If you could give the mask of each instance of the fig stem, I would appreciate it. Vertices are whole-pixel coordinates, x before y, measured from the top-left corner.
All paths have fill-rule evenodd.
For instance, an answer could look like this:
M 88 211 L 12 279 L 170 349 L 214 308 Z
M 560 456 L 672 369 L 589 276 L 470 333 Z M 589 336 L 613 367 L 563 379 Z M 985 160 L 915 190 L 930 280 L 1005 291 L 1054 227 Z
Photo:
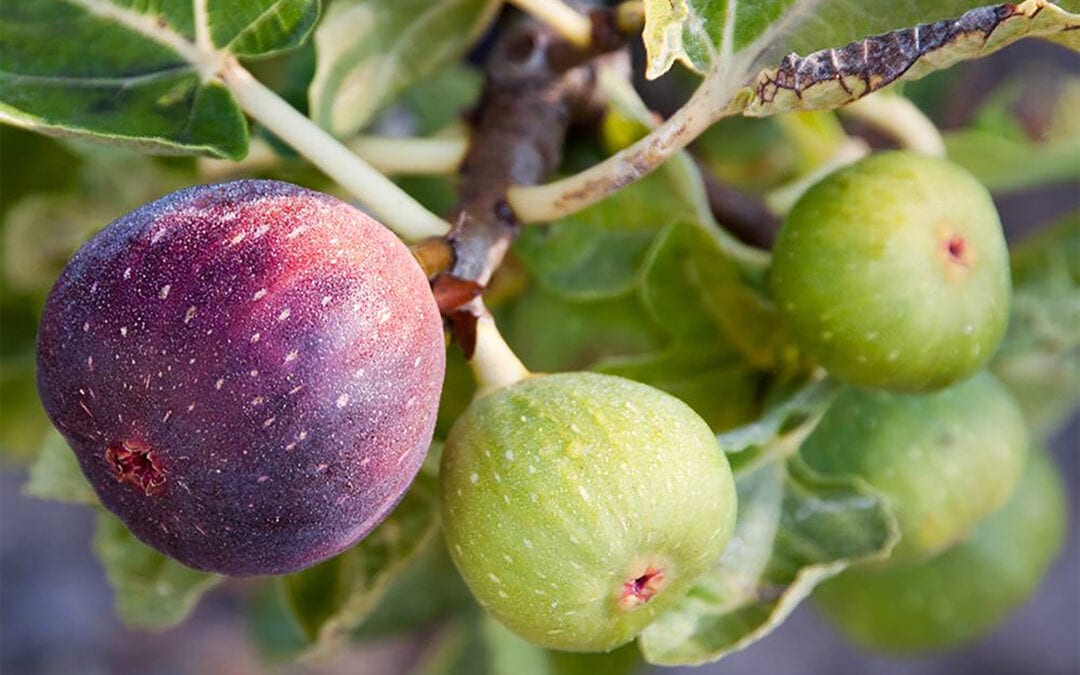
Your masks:
M 359 199 L 382 223 L 405 239 L 412 241 L 434 236 L 443 236 L 449 232 L 450 225 L 425 208 L 385 176 L 350 151 L 335 138 L 306 117 L 253 77 L 235 58 L 228 57 L 218 75 L 247 114 L 278 136 Z
M 346 142 L 349 149 L 384 175 L 402 174 L 409 175 L 441 175 L 456 172 L 467 151 L 468 139 L 464 136 L 397 137 L 370 135 L 359 135 Z M 263 138 L 252 138 L 247 156 L 238 161 L 205 157 L 199 159 L 200 170 L 208 177 L 217 178 L 265 170 L 281 164 L 281 157 Z
M 519 221 L 524 223 L 548 221 L 567 216 L 583 209 L 649 174 L 701 134 L 717 119 L 723 116 L 726 103 L 718 92 L 729 89 L 723 81 L 717 82 L 715 78 L 707 77 L 684 105 L 642 139 L 588 169 L 560 180 L 537 186 L 514 185 L 508 189 L 507 200 Z
M 468 138 L 464 136 L 452 137 L 395 137 L 363 135 L 354 138 L 346 144 L 357 155 L 383 174 L 438 175 L 456 172 L 465 156 L 468 146 Z
M 913 103 L 903 96 L 884 92 L 878 92 L 839 109 L 840 113 L 883 132 L 898 142 L 902 148 L 938 157 L 944 157 L 946 153 L 944 139 L 935 124 Z
M 788 213 L 799 199 L 810 187 L 835 170 L 856 162 L 870 153 L 870 147 L 863 139 L 848 137 L 839 144 L 831 157 L 809 172 L 768 192 L 765 197 L 766 204 L 772 213 L 783 216 Z
M 567 41 L 581 48 L 588 48 L 592 39 L 592 25 L 589 18 L 561 0 L 509 0 L 510 3 L 551 27 L 562 37 Z
M 478 386 L 476 397 L 479 398 L 516 383 L 530 376 L 530 372 L 511 349 L 499 331 L 490 313 L 485 312 L 477 319 L 475 350 L 470 361 Z

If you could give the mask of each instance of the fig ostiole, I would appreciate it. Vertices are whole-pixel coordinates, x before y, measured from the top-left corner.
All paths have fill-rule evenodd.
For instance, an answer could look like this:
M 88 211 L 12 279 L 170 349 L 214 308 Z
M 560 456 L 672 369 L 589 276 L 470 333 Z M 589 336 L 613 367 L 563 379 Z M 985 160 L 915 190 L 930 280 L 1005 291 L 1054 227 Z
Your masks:
M 400 499 L 421 464 L 431 440 L 443 377 L 445 353 L 441 320 L 425 276 L 405 246 L 378 222 L 336 198 L 282 182 L 246 180 L 181 190 L 142 207 L 107 226 L 73 257 L 49 296 L 41 322 L 38 349 L 38 390 L 47 413 L 67 440 L 104 505 L 146 543 L 192 567 L 233 575 L 278 574 L 303 568 L 342 551 L 368 533 Z
M 622 378 L 589 372 L 532 376 L 474 400 L 454 426 L 445 444 L 440 480 L 443 521 L 451 555 L 482 607 L 524 638 L 547 647 L 571 651 L 607 651 L 634 639 L 656 616 L 684 596 L 696 578 L 715 564 L 732 534 L 737 498 L 730 469 L 712 431 L 685 403 L 657 389 Z
M 969 172 L 945 160 L 912 152 L 879 153 L 830 174 L 807 191 L 789 213 L 775 243 L 769 276 L 772 293 L 802 349 L 839 379 L 855 385 L 901 392 L 922 392 L 940 389 L 975 374 L 991 359 L 1005 332 L 1012 295 L 1008 254 L 998 215 L 988 192 Z
M 962 539 L 981 520 L 1001 507 L 1008 500 L 1020 477 L 1028 450 L 1029 432 L 1017 402 L 999 381 L 985 373 L 933 394 L 909 395 L 848 388 L 839 394 L 799 450 L 809 466 L 822 473 L 856 475 L 884 494 L 898 523 L 901 538 L 889 558 L 888 564 L 902 563 L 933 556 Z
M 951 647 L 967 642 L 989 631 L 1035 591 L 1064 541 L 1066 508 L 1063 482 L 1045 451 L 1032 453 L 1020 482 L 1006 506 L 977 525 L 968 538 L 934 558 L 884 569 L 850 569 L 816 589 L 814 597 L 819 608 L 853 641 L 868 648 L 894 652 L 925 651 Z

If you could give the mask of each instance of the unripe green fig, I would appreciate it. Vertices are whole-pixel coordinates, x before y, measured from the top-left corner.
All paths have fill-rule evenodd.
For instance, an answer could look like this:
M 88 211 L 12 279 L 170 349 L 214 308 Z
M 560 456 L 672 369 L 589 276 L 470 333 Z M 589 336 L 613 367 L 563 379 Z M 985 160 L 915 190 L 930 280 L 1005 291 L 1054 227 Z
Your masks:
M 543 646 L 570 651 L 607 651 L 631 640 L 658 615 L 686 594 L 694 580 L 716 563 L 732 533 L 736 511 L 736 493 L 728 463 L 709 427 L 684 402 L 656 389 L 624 378 L 588 373 L 535 376 L 475 400 L 453 427 L 445 445 L 440 480 L 444 528 L 452 557 L 482 607 L 522 637 Z
M 775 242 L 770 278 L 772 293 L 802 349 L 839 379 L 857 385 L 907 393 L 938 390 L 976 373 L 988 362 L 1003 337 L 1008 318 L 1011 295 L 1008 254 L 999 218 L 988 192 L 972 175 L 948 161 L 908 151 L 877 154 L 833 173 L 809 189 L 791 210 Z
M 992 376 L 986 373 L 934 394 L 906 395 L 851 389 L 842 391 L 800 449 L 802 456 L 811 467 L 823 473 L 856 475 L 884 494 L 898 522 L 901 538 L 890 557 L 890 563 L 908 562 L 935 555 L 960 540 L 981 520 L 1001 507 L 1008 499 L 1021 475 L 1029 442 L 1027 427 L 1014 397 Z
M 1049 565 L 1062 545 L 1065 527 L 1065 500 L 1061 478 L 1045 452 L 1033 453 L 1015 493 L 1005 507 L 978 525 L 966 540 L 933 559 L 885 569 L 852 569 L 819 587 L 814 595 L 818 605 L 852 641 L 872 649 L 891 651 L 921 651 L 951 647 L 976 638 L 993 628 L 1037 589 Z

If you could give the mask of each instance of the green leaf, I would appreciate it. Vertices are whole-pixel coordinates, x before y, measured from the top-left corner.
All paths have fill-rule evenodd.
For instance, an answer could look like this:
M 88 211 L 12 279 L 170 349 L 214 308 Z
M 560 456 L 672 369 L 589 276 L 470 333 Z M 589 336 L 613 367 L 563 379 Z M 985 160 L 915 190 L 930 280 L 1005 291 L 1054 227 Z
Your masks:
M 715 270 L 731 264 L 699 225 L 680 223 L 666 228 L 657 236 L 649 253 L 638 291 L 646 313 L 654 324 L 669 335 L 668 345 L 658 351 L 635 356 L 609 358 L 597 364 L 596 369 L 647 383 L 677 396 L 693 408 L 715 429 L 726 429 L 745 422 L 757 411 L 756 394 L 761 378 L 753 366 L 729 339 L 724 323 L 711 310 L 709 302 L 741 293 L 745 288 L 733 279 L 733 285 L 716 285 L 701 266 L 711 264 Z
M 641 381 L 676 395 L 696 410 L 715 429 L 725 429 L 745 422 L 756 413 L 755 393 L 762 379 L 750 355 L 758 356 L 757 365 L 773 362 L 761 355 L 774 353 L 775 324 L 742 273 L 749 267 L 760 271 L 760 259 L 735 261 L 734 255 L 744 255 L 740 245 L 729 241 L 712 219 L 694 166 L 681 155 L 659 172 L 632 185 L 587 210 L 544 228 L 526 228 L 515 249 L 541 288 L 527 292 L 501 314 L 508 317 L 508 340 L 532 368 L 560 370 L 585 367 Z M 566 339 L 550 340 L 549 326 L 556 313 L 560 326 L 569 325 Z M 737 306 L 742 313 L 740 322 L 728 314 Z
M 918 0 L 872 7 L 847 0 L 769 0 L 751 3 L 734 0 L 651 0 L 646 3 L 645 39 L 648 55 L 647 77 L 659 77 L 677 60 L 708 76 L 694 103 L 710 119 L 736 114 L 766 116 L 796 110 L 814 110 L 840 107 L 895 82 L 916 79 L 960 61 L 985 56 L 1025 37 L 1041 37 L 1080 50 L 1080 17 L 1044 0 L 980 7 L 969 0 Z
M 237 56 L 248 57 L 264 56 L 296 47 L 303 43 L 314 26 L 319 12 L 318 0 L 207 0 L 207 19 L 211 39 L 215 47 Z
M 30 468 L 28 480 L 24 488 L 24 493 L 30 496 L 64 502 L 98 505 L 98 497 L 82 472 L 74 454 L 60 434 L 50 430 L 37 458 Z
M 1049 183 L 1076 181 L 1080 180 L 1080 164 L 1075 160 L 1080 153 L 1080 138 L 1064 139 L 1057 142 L 1038 144 L 1006 138 L 994 133 L 977 129 L 965 129 L 946 133 L 944 136 L 948 158 L 967 169 L 989 189 L 997 193 L 1014 192 Z
M 433 622 L 476 607 L 473 597 L 454 566 L 441 536 L 434 536 L 425 549 L 391 584 L 377 606 L 352 634 L 355 639 L 375 640 L 406 631 L 415 630 Z
M 659 231 L 675 222 L 701 220 L 706 227 L 710 218 L 707 202 L 699 185 L 700 177 L 687 171 L 682 160 L 670 162 L 660 170 L 615 193 L 593 206 L 542 228 L 526 228 L 516 243 L 515 250 L 533 275 L 547 287 L 569 298 L 583 300 L 610 298 L 626 293 L 639 285 L 647 260 L 647 254 Z M 627 82 L 602 71 L 601 81 L 612 104 L 626 117 L 651 125 L 654 119 Z
M 1073 49 L 1080 49 L 1080 17 L 1042 0 L 1028 0 L 1018 5 L 1002 5 L 976 8 L 958 17 L 864 38 L 837 48 L 826 48 L 801 57 L 791 53 L 775 68 L 767 68 L 756 75 L 751 85 L 737 93 L 727 110 L 751 116 L 764 116 L 796 110 L 830 109 L 845 105 L 893 83 L 916 79 L 964 60 L 984 57 L 1025 37 L 1042 37 L 1060 41 Z
M 686 598 L 648 627 L 638 641 L 647 662 L 663 665 L 688 665 L 715 661 L 764 637 L 783 621 L 819 582 L 836 574 L 854 562 L 886 555 L 897 539 L 896 525 L 882 498 L 854 480 L 827 479 L 811 472 L 797 457 L 787 462 L 771 462 L 736 475 L 740 509 L 733 539 L 716 568 L 699 579 Z
M 639 356 L 605 359 L 594 366 L 593 370 L 639 381 L 667 392 L 685 402 L 715 430 L 724 430 L 746 422 L 758 412 L 755 396 L 763 377 L 728 346 L 721 343 L 714 345 L 676 342 L 664 350 Z
M 146 152 L 195 153 L 237 159 L 246 154 L 248 139 L 247 123 L 228 90 L 213 76 L 227 54 L 257 56 L 293 47 L 303 40 L 317 17 L 318 0 L 205 0 L 206 22 L 197 26 L 196 1 L 170 0 L 149 4 L 119 0 L 7 0 L 0 8 L 4 30 L 0 37 L 0 120 L 48 134 L 86 137 L 115 144 L 132 145 Z M 205 44 L 197 37 L 205 33 Z
M 498 325 L 518 356 L 534 370 L 540 372 L 556 372 L 582 370 L 610 357 L 624 357 L 652 352 L 662 347 L 666 341 L 664 332 L 646 317 L 639 298 L 632 292 L 613 298 L 596 300 L 579 300 L 562 295 L 540 284 L 534 284 L 513 302 L 496 314 Z M 557 340 L 549 332 L 537 329 L 544 326 L 558 326 Z
M 1067 216 L 1035 238 L 1016 249 L 1013 254 L 1014 294 L 1008 331 L 990 368 L 1015 394 L 1024 413 L 1036 434 L 1045 437 L 1054 434 L 1073 412 L 1080 401 L 1080 389 L 1075 385 L 1080 379 L 1080 210 Z
M 445 130 L 448 126 L 459 122 L 465 111 L 475 104 L 479 97 L 483 84 L 483 76 L 478 69 L 460 61 L 447 63 L 437 71 L 417 81 L 402 92 L 398 100 L 415 116 L 414 135 L 429 135 Z
M 419 474 L 403 500 L 377 528 L 357 545 L 343 553 L 306 570 L 279 578 L 288 604 L 314 652 L 323 653 L 335 647 L 372 611 L 388 589 L 392 581 L 400 575 L 438 532 L 435 477 L 426 471 Z
M 787 49 L 813 51 L 855 40 L 868 35 L 953 16 L 980 4 L 977 0 L 911 0 L 901 3 L 885 3 L 872 6 L 848 0 L 760 0 L 756 2 L 730 0 L 644 0 L 646 23 L 643 37 L 647 53 L 647 76 L 651 79 L 664 74 L 676 60 L 698 73 L 706 73 L 722 55 L 748 51 L 752 47 L 760 51 L 772 42 L 771 53 L 778 54 Z
M 513 673 L 517 675 L 547 675 L 549 668 L 546 650 L 521 638 L 490 616 L 484 616 L 481 623 L 481 629 L 488 655 L 489 673 Z
M 273 663 L 291 661 L 301 653 L 308 643 L 286 604 L 280 586 L 275 583 L 263 583 L 251 594 L 247 605 L 248 631 L 251 639 L 264 659 Z
M 812 378 L 796 390 L 782 399 L 755 421 L 718 435 L 719 446 L 728 454 L 734 472 L 748 472 L 761 463 L 789 457 L 797 451 L 802 442 L 813 430 L 839 390 L 839 384 L 833 380 Z
M 399 0 L 395 2 L 380 0 L 335 0 L 329 6 L 314 38 L 318 57 L 316 72 L 309 91 L 310 115 L 316 122 L 336 135 L 348 135 L 361 129 L 381 107 L 392 100 L 408 86 L 431 75 L 444 66 L 457 60 L 490 22 L 501 4 L 501 0 Z
M 191 612 L 201 595 L 221 581 L 222 577 L 189 568 L 176 561 L 161 554 L 137 540 L 119 520 L 110 514 L 100 512 L 93 541 L 93 547 L 103 566 L 110 584 L 114 588 L 116 609 L 122 621 L 129 627 L 135 629 L 164 629 L 179 623 Z

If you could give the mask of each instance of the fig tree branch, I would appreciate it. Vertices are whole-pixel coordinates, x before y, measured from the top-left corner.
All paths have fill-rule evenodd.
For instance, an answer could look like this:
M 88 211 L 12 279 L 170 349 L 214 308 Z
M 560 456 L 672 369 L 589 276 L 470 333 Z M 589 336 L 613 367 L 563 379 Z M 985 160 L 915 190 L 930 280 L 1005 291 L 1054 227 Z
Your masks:
M 698 161 L 698 168 L 703 180 L 710 209 L 716 221 L 738 239 L 757 248 L 769 249 L 780 226 L 780 219 L 759 198 L 743 192 L 718 178 L 709 168 Z
M 506 202 L 506 191 L 512 184 L 531 185 L 547 179 L 559 166 L 567 131 L 573 122 L 598 117 L 602 105 L 596 91 L 595 57 L 622 48 L 625 39 L 613 28 L 611 12 L 595 12 L 590 15 L 592 37 L 588 50 L 570 43 L 550 27 L 528 16 L 502 32 L 485 66 L 485 87 L 472 119 L 473 129 L 469 147 L 460 169 L 459 200 L 449 219 L 456 225 L 444 240 L 433 240 L 417 248 L 417 257 L 423 260 L 448 260 L 447 270 L 431 269 L 436 297 L 448 299 L 439 304 L 456 339 L 470 355 L 475 344 L 476 319 L 486 313 L 477 293 L 488 283 L 521 227 Z M 441 255 L 435 250 L 442 247 L 449 251 Z
M 524 223 L 549 221 L 575 213 L 649 174 L 707 129 L 716 118 L 710 111 L 715 109 L 714 81 L 710 78 L 703 81 L 688 102 L 641 140 L 592 167 L 564 179 L 538 186 L 518 182 L 508 190 L 507 201 L 519 219 Z

